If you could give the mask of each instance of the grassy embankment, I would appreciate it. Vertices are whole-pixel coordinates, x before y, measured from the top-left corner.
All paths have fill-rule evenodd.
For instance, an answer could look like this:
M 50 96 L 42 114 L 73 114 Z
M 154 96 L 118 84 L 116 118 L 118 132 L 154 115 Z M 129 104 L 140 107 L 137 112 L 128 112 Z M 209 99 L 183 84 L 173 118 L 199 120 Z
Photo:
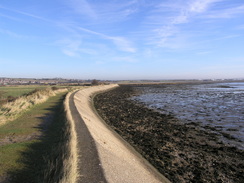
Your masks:
M 66 89 L 59 89 L 55 87 L 51 88 L 50 87 L 42 88 L 36 88 L 36 89 L 27 86 L 27 87 L 16 88 L 12 87 L 6 87 L 8 90 L 8 92 L 6 92 L 5 97 L 8 96 L 7 98 L 11 98 L 10 101 L 1 104 L 0 109 L 0 125 L 1 125 L 7 122 L 15 119 L 19 116 L 24 112 L 29 109 L 33 106 L 37 104 L 45 102 L 50 96 L 53 96 L 63 91 L 68 90 Z M 0 86 L 0 91 L 6 90 L 5 87 L 1 88 Z M 25 92 L 29 91 L 29 93 Z
M 4 104 L 4 103 L 12 101 L 16 99 L 17 98 L 30 93 L 31 92 L 35 90 L 43 89 L 47 88 L 47 86 L 41 85 L 18 85 L 14 86 L 1 86 L 0 89 L 0 105 Z
M 70 167 L 69 160 L 70 152 L 70 128 L 72 127 L 68 121 L 67 121 L 63 102 L 67 92 L 63 90 L 58 92 L 47 89 L 44 90 L 35 92 L 30 95 L 26 95 L 17 99 L 14 101 L 1 106 L 1 119 L 3 123 L 0 127 L 0 178 L 0 182 L 7 179 L 11 180 L 11 182 L 62 182 L 66 179 L 70 179 L 70 172 L 66 172 Z
M 21 96 L 25 94 L 27 94 L 36 89 L 43 89 L 48 87 L 45 85 L 17 85 L 15 86 L 1 86 L 0 88 L 0 92 L 2 92 L 3 96 L 2 95 L 3 99 L 5 96 L 5 98 L 9 96 L 17 97 Z

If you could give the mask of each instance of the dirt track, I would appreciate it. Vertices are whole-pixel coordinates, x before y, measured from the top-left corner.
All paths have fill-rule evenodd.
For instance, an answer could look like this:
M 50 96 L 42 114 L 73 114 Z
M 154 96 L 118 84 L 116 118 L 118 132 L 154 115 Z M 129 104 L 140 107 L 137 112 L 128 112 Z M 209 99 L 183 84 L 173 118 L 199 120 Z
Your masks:
M 111 88 L 111 86 L 99 86 L 97 87 L 92 87 L 85 89 L 79 91 L 72 96 L 70 104 L 73 120 L 75 121 L 76 131 L 78 138 L 79 159 L 78 168 L 81 176 L 78 178 L 78 182 L 84 182 L 95 183 L 99 182 L 124 183 L 168 183 L 169 181 L 157 171 L 144 159 L 126 142 L 119 136 L 97 116 L 93 109 L 92 105 L 91 94 Z
M 77 181 L 78 183 L 91 182 L 98 182 L 102 183 L 103 182 L 105 183 L 106 181 L 103 170 L 99 165 L 101 164 L 98 155 L 97 149 L 94 141 L 91 135 L 79 113 L 75 105 L 74 100 L 74 95 L 77 93 L 73 93 L 70 97 L 69 102 L 69 106 L 73 120 L 75 123 L 76 130 L 77 136 L 77 145 L 79 154 L 78 169 L 79 175 L 80 175 Z

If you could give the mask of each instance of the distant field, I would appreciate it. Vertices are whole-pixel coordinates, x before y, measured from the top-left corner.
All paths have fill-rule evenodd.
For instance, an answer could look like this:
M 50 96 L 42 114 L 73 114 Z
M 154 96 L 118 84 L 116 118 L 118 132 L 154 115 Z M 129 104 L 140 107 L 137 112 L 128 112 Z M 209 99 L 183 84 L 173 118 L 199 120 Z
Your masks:
M 32 91 L 36 89 L 46 88 L 48 86 L 34 85 L 27 85 L 21 86 L 23 85 L 19 85 L 17 86 L 4 86 L 0 87 L 0 99 L 4 99 L 8 97 L 8 96 L 17 97 L 21 96 L 25 94 L 27 94 Z
M 12 101 L 19 97 L 29 93 L 37 89 L 44 89 L 49 87 L 62 88 L 67 88 L 67 86 L 57 86 L 39 85 L 18 85 L 14 86 L 0 86 L 0 105 L 4 104 L 4 103 Z

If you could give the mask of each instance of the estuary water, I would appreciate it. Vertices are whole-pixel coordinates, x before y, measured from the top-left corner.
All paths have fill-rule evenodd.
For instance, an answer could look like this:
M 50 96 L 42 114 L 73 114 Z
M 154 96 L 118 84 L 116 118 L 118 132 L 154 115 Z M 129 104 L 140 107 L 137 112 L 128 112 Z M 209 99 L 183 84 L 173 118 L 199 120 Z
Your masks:
M 223 83 L 201 84 L 191 84 L 153 85 L 135 88 L 141 92 L 141 94 L 132 98 L 132 99 L 144 104 L 149 108 L 156 110 L 161 113 L 172 115 L 179 119 L 180 122 L 185 123 L 196 123 L 202 128 L 213 131 L 215 133 L 219 134 L 221 141 L 228 145 L 234 146 L 240 149 L 244 149 L 244 82 L 236 82 L 234 83 Z

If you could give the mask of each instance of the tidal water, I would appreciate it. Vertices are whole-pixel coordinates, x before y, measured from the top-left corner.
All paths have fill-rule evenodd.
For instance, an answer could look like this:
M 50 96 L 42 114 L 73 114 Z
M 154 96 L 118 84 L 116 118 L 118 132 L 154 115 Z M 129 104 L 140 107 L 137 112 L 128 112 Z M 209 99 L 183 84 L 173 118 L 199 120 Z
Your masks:
M 240 149 L 244 149 L 244 82 L 238 82 L 234 83 L 225 83 L 203 84 L 195 84 L 159 85 L 140 87 L 135 88 L 142 93 L 138 96 L 133 97 L 132 99 L 144 104 L 148 107 L 164 114 L 169 114 L 173 115 L 183 123 L 189 123 L 193 122 L 198 124 L 206 129 L 212 129 L 214 133 L 220 134 L 220 140 L 229 145 L 234 146 Z

